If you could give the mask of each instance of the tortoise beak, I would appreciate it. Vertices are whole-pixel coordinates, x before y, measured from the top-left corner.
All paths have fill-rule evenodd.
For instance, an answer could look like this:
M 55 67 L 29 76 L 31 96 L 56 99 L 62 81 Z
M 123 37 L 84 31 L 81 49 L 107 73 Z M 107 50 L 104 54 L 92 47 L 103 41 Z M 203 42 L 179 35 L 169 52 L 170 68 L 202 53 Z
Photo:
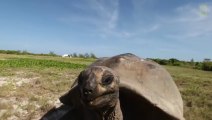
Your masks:
M 82 94 L 82 98 L 86 101 L 92 101 L 94 97 L 94 90 L 93 89 L 83 88 L 81 94 Z
M 94 99 L 96 96 L 97 85 L 96 82 L 92 81 L 87 82 L 84 86 L 82 86 L 81 90 L 81 94 L 82 98 L 86 101 L 90 101 Z

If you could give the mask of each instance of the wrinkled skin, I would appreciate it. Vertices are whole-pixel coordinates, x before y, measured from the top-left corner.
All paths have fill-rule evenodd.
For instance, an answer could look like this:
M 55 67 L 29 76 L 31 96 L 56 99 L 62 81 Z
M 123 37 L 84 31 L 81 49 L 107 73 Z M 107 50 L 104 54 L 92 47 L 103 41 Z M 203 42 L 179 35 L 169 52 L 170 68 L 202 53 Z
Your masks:
M 94 113 L 96 118 L 100 120 L 120 120 L 122 119 L 122 115 L 119 102 L 119 79 L 117 75 L 110 69 L 102 66 L 101 67 L 95 66 L 96 67 L 91 67 L 81 72 L 78 78 L 78 83 L 80 94 L 81 101 L 84 107 L 88 108 L 88 112 L 89 114 Z
M 113 74 L 112 71 L 107 68 L 103 69 L 102 67 L 91 67 L 91 68 L 84 70 L 86 71 L 81 72 L 78 79 L 78 83 L 82 100 L 83 103 L 90 108 L 98 109 L 99 108 L 106 107 L 110 107 L 115 106 L 115 105 L 117 101 L 118 97 L 119 85 L 118 87 L 119 82 L 118 77 Z

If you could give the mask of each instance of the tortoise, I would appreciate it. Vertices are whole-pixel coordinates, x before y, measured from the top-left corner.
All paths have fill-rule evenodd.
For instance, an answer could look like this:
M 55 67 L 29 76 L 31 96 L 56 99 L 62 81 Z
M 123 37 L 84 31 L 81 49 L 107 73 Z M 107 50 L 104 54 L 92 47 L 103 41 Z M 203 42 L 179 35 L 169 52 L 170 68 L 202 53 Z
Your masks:
M 46 120 L 49 118 L 64 120 L 142 120 L 184 120 L 183 113 L 183 102 L 179 91 L 173 80 L 170 75 L 163 67 L 156 63 L 150 60 L 143 59 L 131 53 L 127 53 L 107 58 L 103 58 L 99 59 L 93 63 L 80 73 L 69 91 L 60 97 L 60 101 L 64 104 L 58 108 L 53 110 L 41 119 Z M 56 117 L 51 117 L 53 113 Z

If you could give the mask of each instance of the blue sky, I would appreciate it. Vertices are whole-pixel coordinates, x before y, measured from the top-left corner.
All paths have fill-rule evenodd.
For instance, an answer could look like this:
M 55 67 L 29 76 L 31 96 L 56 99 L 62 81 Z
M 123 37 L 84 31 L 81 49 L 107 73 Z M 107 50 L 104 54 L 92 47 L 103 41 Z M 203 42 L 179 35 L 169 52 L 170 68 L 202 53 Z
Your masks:
M 75 53 L 94 53 L 99 57 L 116 55 L 117 54 L 129 52 L 144 58 L 176 58 L 182 60 L 190 60 L 192 59 L 200 61 L 206 58 L 212 58 L 212 0 L 128 0 L 0 0 L 0 49 L 13 50 L 25 50 L 36 53 L 48 53 L 52 51 L 58 54 Z

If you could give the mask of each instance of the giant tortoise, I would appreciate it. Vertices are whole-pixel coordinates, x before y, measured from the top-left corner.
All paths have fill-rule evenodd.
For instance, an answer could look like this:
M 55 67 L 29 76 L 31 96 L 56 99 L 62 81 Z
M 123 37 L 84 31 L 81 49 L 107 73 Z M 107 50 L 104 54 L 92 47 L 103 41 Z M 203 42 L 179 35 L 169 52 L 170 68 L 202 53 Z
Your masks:
M 50 112 L 43 116 L 43 120 L 53 119 L 64 120 L 184 120 L 183 113 L 183 104 L 181 96 L 178 89 L 175 84 L 170 75 L 165 69 L 156 63 L 152 61 L 143 59 L 129 53 L 107 58 L 102 58 L 93 63 L 80 73 L 78 77 L 75 81 L 70 90 L 64 95 L 60 97 L 60 101 L 64 104 L 58 108 L 54 109 Z

